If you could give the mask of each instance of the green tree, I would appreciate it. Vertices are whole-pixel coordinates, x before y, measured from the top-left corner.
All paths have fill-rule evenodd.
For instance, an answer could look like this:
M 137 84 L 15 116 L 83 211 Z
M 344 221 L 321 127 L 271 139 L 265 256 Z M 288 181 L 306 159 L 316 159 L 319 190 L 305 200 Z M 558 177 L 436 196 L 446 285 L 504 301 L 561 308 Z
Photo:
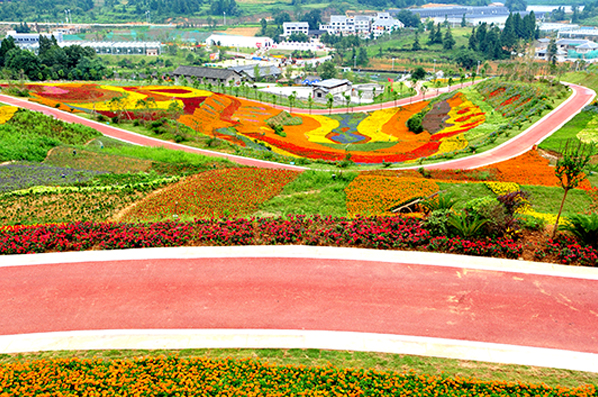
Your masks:
M 295 104 L 295 103 L 297 96 L 297 92 L 295 91 L 293 91 L 291 95 L 290 94 L 288 98 L 290 106 L 290 110 L 289 113 L 292 113 L 292 110 Z
M 417 67 L 411 72 L 411 76 L 415 79 L 418 80 L 422 80 L 425 78 L 426 74 L 425 70 L 421 67 Z
M 308 102 L 309 112 L 311 115 L 312 111 L 312 108 L 314 103 L 314 99 L 313 98 L 312 93 L 309 93 L 308 98 Z
M 568 192 L 578 186 L 581 181 L 585 178 L 584 170 L 587 168 L 594 153 L 594 146 L 590 144 L 585 144 L 575 139 L 570 139 L 566 142 L 562 153 L 562 157 L 557 162 L 555 169 L 555 174 L 559 180 L 559 183 L 564 190 L 563 198 L 557 216 L 552 237 L 555 238 L 558 227 L 559 221 Z
M 446 30 L 443 42 L 443 49 L 449 51 L 447 50 L 452 50 L 455 44 L 455 39 L 453 38 L 451 30 L 449 25 Z
M 460 26 L 462 27 L 466 27 L 467 26 L 467 22 L 466 19 L 465 14 L 463 14 Z
M 442 40 L 442 36 L 441 27 L 439 23 L 438 25 L 435 34 L 434 38 L 433 43 L 438 44 L 442 44 L 443 38 Z
M 419 51 L 421 50 L 421 46 L 419 42 L 419 40 L 418 33 L 416 32 L 413 45 L 412 46 L 412 51 Z
M 335 66 L 333 62 L 331 61 L 325 61 L 325 62 L 320 65 L 319 65 L 317 70 L 321 78 L 325 80 L 335 78 L 337 75 L 337 71 Z
M 417 27 L 421 24 L 419 16 L 405 9 L 402 9 L 397 15 L 397 19 L 405 25 L 405 27 Z
M 329 115 L 331 114 L 331 110 L 334 104 L 334 99 L 332 95 L 333 94 L 328 93 L 326 96 L 327 104 L 327 106 L 329 110 Z
M 429 30 L 428 39 L 428 44 L 434 44 L 435 42 L 436 32 L 434 23 L 430 23 L 431 26 Z M 440 28 L 440 26 L 437 27 Z
M 261 29 L 260 34 L 261 36 L 265 36 L 267 32 L 267 20 L 264 18 L 263 17 L 260 21 Z
M 369 62 L 368 55 L 367 57 L 367 52 L 366 48 L 362 47 L 360 47 L 358 51 L 356 63 L 361 66 L 367 66 Z
M 552 65 L 556 65 L 556 57 L 558 49 L 554 38 L 551 38 L 547 48 L 546 57 L 548 62 L 552 63 Z
M 321 10 L 317 9 L 314 9 L 305 14 L 301 20 L 305 22 L 308 22 L 309 26 L 309 30 L 310 29 L 314 30 L 319 29 L 319 25 L 322 23 Z

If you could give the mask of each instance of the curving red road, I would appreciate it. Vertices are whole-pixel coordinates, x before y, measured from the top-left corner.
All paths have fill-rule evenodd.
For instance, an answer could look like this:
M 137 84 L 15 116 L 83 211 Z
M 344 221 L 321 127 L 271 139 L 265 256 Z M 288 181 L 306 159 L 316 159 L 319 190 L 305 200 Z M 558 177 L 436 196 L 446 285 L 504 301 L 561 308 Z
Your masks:
M 353 260 L 242 257 L 222 259 L 217 258 L 155 259 L 0 267 L 0 335 L 75 330 L 128 329 L 284 329 L 350 331 L 434 337 L 598 353 L 598 280 L 447 267 Z

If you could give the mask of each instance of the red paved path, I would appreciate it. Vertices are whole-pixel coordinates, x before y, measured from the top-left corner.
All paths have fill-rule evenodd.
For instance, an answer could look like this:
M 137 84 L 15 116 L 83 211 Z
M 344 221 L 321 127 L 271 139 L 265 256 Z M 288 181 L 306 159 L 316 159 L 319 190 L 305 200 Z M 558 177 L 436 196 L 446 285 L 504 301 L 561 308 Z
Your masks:
M 598 281 L 568 278 L 427 266 L 341 260 L 236 258 L 232 259 L 188 259 L 129 261 L 26 266 L 0 268 L 0 335 L 56 331 L 108 329 L 195 328 L 227 328 L 337 330 L 435 337 L 551 348 L 598 353 Z

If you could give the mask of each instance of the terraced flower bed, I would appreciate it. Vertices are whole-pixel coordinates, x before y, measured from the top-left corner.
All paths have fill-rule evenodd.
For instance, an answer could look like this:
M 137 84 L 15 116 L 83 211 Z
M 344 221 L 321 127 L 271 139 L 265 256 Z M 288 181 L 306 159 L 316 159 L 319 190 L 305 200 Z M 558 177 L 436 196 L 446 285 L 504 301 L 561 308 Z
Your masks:
M 237 146 L 249 146 L 274 152 L 287 157 L 302 157 L 314 160 L 341 161 L 350 153 L 353 162 L 364 164 L 413 161 L 425 157 L 435 157 L 463 151 L 469 144 L 465 133 L 474 130 L 485 122 L 485 113 L 462 93 L 447 95 L 432 105 L 425 101 L 398 108 L 378 110 L 365 114 L 354 114 L 327 116 L 311 115 L 288 115 L 266 104 L 186 87 L 153 86 L 135 87 L 116 87 L 101 85 L 72 83 L 68 84 L 31 84 L 27 86 L 33 93 L 36 100 L 55 101 L 47 103 L 91 113 L 98 113 L 128 121 L 137 119 L 152 120 L 159 118 L 175 119 L 192 129 L 179 134 L 182 140 L 192 132 L 228 141 Z M 406 122 L 409 118 L 429 106 L 424 122 L 425 130 L 422 134 L 414 134 L 407 129 Z M 496 107 L 506 101 L 496 94 Z M 514 100 L 502 107 L 511 107 L 522 102 Z M 90 93 L 87 101 L 81 93 L 88 89 Z M 282 134 L 274 129 L 274 123 L 280 126 Z

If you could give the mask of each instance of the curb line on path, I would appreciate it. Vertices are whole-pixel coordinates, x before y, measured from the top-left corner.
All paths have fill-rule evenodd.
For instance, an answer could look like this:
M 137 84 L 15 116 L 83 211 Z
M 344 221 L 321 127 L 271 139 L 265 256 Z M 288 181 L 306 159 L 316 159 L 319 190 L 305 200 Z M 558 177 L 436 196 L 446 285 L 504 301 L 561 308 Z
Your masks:
M 172 330 L 150 329 L 148 330 L 107 330 L 77 331 L 0 336 L 0 354 L 60 350 L 153 349 L 245 348 L 319 349 L 332 350 L 374 352 L 426 356 L 509 364 L 538 366 L 580 371 L 598 372 L 598 354 L 552 349 L 465 341 L 450 339 L 367 333 L 327 331 L 240 329 L 184 329 Z
M 91 251 L 13 255 L 2 256 L 0 267 L 30 266 L 69 263 L 158 259 L 223 258 L 305 258 L 337 260 L 383 262 L 432 266 L 515 273 L 594 280 L 598 280 L 598 268 L 565 265 L 537 262 L 428 252 L 385 250 L 319 246 L 288 245 L 224 246 L 147 248 L 119 250 Z

